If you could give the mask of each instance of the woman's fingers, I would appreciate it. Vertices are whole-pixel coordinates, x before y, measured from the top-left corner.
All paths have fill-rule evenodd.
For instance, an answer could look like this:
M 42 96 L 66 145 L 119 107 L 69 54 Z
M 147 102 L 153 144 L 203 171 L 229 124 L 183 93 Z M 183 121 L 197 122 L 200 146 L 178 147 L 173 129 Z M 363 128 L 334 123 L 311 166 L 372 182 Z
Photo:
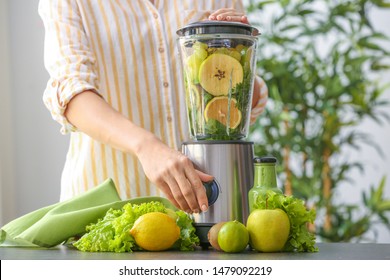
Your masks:
M 202 182 L 208 182 L 213 180 L 214 178 L 213 176 L 205 173 L 199 170 L 195 170 L 199 177 Z
M 186 169 L 186 175 L 191 185 L 193 191 L 197 200 L 197 204 L 200 208 L 198 212 L 203 211 L 203 212 L 208 210 L 208 201 L 204 186 L 202 182 L 210 181 L 214 178 L 213 177 L 200 171 L 193 168 L 191 168 Z
M 236 11 L 235 9 L 229 8 L 225 8 L 217 10 L 216 11 L 211 14 L 210 13 L 209 20 L 234 21 L 235 22 L 240 22 L 244 23 L 249 24 L 247 17 L 244 13 Z
M 170 191 L 172 194 L 173 198 L 178 205 L 180 206 L 179 208 L 191 214 L 194 210 L 194 202 L 197 202 L 196 201 L 195 197 L 191 198 L 191 195 L 188 190 L 189 188 L 190 190 L 190 186 L 184 186 L 182 182 L 177 182 L 175 178 L 170 176 L 165 177 L 165 182 L 169 187 Z
M 144 144 L 137 154 L 146 175 L 157 187 L 161 189 L 169 200 L 177 207 L 190 213 L 203 211 L 207 210 L 208 203 L 206 193 L 201 180 L 207 181 L 211 180 L 212 176 L 196 171 L 192 162 L 188 157 L 181 153 L 168 147 L 155 137 L 153 137 L 150 142 Z
M 190 159 L 183 155 L 181 162 L 181 169 L 175 176 L 181 191 L 184 197 L 192 212 L 197 213 L 202 211 L 206 211 L 208 203 L 206 194 L 200 177 L 196 171 Z
M 181 209 L 189 213 L 198 213 L 202 211 L 206 211 L 208 203 L 206 194 L 201 180 L 192 163 L 189 158 L 181 154 L 169 163 L 168 163 L 164 173 L 160 175 L 159 185 L 169 189 L 169 191 L 165 191 L 165 193 L 169 193 L 171 197 L 179 207 Z M 202 177 L 208 179 L 213 177 L 206 174 Z
M 159 187 L 163 192 L 168 200 L 171 201 L 174 205 L 176 207 L 180 209 L 181 209 L 181 207 L 175 199 L 168 184 L 164 183 L 162 183 Z

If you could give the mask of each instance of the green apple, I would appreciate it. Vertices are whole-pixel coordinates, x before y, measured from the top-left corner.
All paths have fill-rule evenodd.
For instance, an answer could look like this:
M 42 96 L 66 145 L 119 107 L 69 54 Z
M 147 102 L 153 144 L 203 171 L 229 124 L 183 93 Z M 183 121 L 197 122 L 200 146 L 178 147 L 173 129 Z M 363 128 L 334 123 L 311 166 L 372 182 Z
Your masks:
M 199 42 L 201 41 L 197 41 L 193 44 L 192 48 L 196 50 L 199 49 L 201 49 L 206 50 L 208 47 L 209 46 L 205 43 Z
M 241 54 L 239 52 L 234 49 L 229 49 L 227 53 L 230 56 L 234 58 L 240 62 L 241 58 Z
M 251 212 L 247 220 L 247 227 L 249 234 L 250 240 L 250 244 L 252 248 L 260 252 L 274 252 L 281 251 L 285 245 L 289 235 L 290 231 L 290 222 L 288 217 L 286 213 L 281 209 L 256 209 Z
M 251 69 L 251 65 L 250 65 L 252 57 L 252 48 L 248 48 L 246 47 L 242 49 L 241 48 L 240 54 L 241 52 L 241 63 L 245 71 L 250 71 Z
M 194 53 L 187 58 L 187 62 L 186 67 L 187 78 L 190 82 L 194 84 L 198 84 L 199 82 L 199 78 L 198 78 L 200 66 L 202 63 L 206 58 L 208 54 L 206 50 L 199 48 L 194 51 Z
M 227 96 L 232 88 L 235 88 L 237 84 L 242 83 L 243 79 L 243 69 L 241 65 L 237 60 L 230 56 L 225 54 L 219 53 L 214 53 L 206 58 L 202 63 L 199 68 L 199 76 L 198 76 L 200 84 L 203 88 L 205 90 L 212 95 L 217 96 Z

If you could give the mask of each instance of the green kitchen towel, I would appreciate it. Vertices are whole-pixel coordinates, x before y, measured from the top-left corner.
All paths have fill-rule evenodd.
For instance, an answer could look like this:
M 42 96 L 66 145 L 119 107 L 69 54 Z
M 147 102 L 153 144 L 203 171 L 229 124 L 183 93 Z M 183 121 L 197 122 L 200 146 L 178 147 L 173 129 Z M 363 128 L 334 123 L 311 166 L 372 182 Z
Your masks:
M 138 198 L 127 200 L 121 200 L 118 194 L 114 183 L 112 179 L 108 179 L 101 184 L 74 198 L 42 208 L 27 214 L 10 222 L 1 228 L 0 237 L 0 246 L 32 246 L 51 247 L 62 243 L 71 237 L 85 233 L 86 226 L 97 221 L 100 218 L 104 217 L 105 213 L 111 208 L 120 209 L 127 203 L 137 204 L 150 201 L 159 201 L 169 208 L 175 209 L 173 205 L 165 198 L 157 197 Z

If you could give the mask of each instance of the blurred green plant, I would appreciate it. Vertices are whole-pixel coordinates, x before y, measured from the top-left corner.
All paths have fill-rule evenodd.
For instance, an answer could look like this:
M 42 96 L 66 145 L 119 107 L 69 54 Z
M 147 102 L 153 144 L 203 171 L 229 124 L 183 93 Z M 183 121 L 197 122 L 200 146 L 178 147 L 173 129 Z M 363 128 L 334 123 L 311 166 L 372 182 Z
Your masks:
M 252 24 L 258 27 L 262 32 L 259 42 L 259 55 L 257 69 L 268 85 L 270 97 L 265 114 L 251 127 L 250 138 L 255 141 L 255 152 L 259 155 L 273 155 L 279 159 L 279 175 L 285 194 L 292 194 L 307 201 L 309 207 L 314 207 L 318 213 L 316 222 L 312 229 L 324 241 L 340 242 L 361 241 L 368 238 L 370 232 L 375 234 L 375 223 L 381 223 L 389 229 L 390 199 L 384 198 L 383 193 L 386 180 L 378 178 L 379 185 L 371 188 L 369 192 L 362 192 L 362 201 L 364 209 L 357 204 L 350 205 L 336 200 L 335 193 L 344 183 L 357 184 L 350 175 L 354 168 L 364 172 L 364 162 L 348 160 L 343 153 L 352 149 L 357 151 L 364 145 L 371 145 L 382 155 L 379 147 L 368 133 L 358 130 L 359 124 L 369 118 L 379 125 L 390 120 L 389 113 L 389 101 L 384 99 L 382 95 L 389 85 L 381 85 L 376 74 L 390 68 L 389 60 L 390 52 L 383 45 L 390 42 L 389 38 L 374 28 L 368 15 L 369 8 L 390 8 L 390 2 L 379 0 L 351 0 L 347 1 L 335 0 L 263 0 L 247 2 L 247 10 Z

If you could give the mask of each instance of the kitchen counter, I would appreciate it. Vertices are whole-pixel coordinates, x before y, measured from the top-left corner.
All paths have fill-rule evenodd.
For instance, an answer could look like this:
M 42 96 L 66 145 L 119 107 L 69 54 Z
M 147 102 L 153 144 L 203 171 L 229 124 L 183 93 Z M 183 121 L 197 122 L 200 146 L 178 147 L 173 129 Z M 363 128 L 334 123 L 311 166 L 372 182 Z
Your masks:
M 318 243 L 319 252 L 313 253 L 259 253 L 247 250 L 241 253 L 231 254 L 216 251 L 211 249 L 207 250 L 199 248 L 191 252 L 170 251 L 158 252 L 144 252 L 122 253 L 98 253 L 82 252 L 72 247 L 61 245 L 50 249 L 40 248 L 0 247 L 0 259 L 3 260 L 173 260 L 177 259 L 186 260 L 390 260 L 390 244 L 355 243 Z

